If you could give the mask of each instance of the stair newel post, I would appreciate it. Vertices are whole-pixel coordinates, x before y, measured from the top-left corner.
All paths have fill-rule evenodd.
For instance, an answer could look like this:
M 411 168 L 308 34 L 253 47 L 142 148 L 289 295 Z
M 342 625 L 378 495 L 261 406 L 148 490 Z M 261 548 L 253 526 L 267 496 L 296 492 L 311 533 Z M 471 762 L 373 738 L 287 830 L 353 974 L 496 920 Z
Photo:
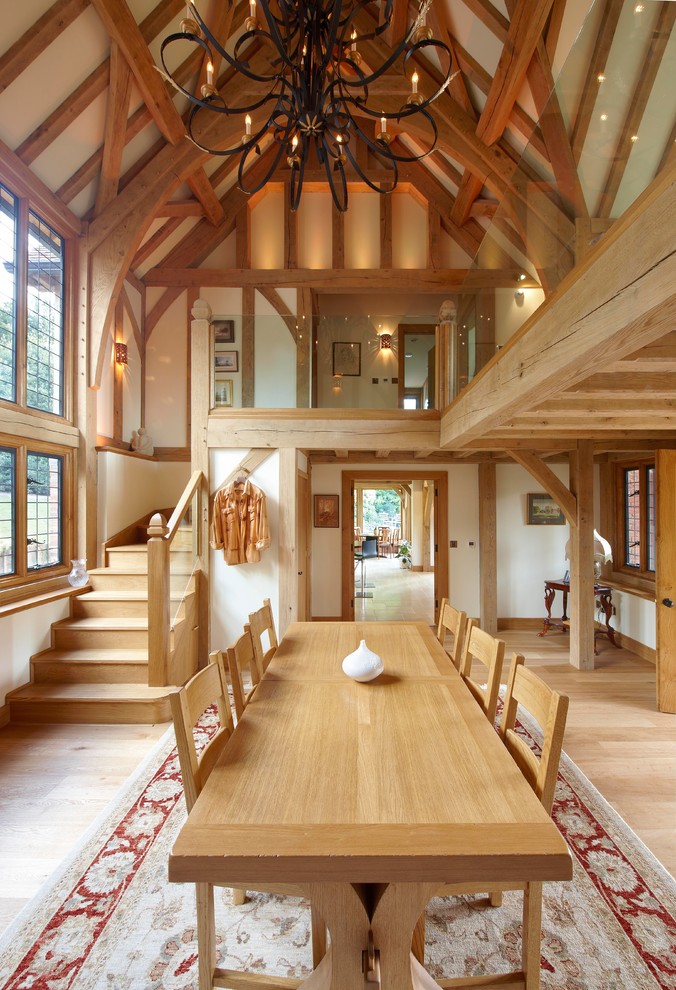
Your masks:
M 147 531 L 148 535 L 147 551 L 148 555 L 148 686 L 163 686 L 169 683 L 168 675 L 170 626 L 170 546 L 166 536 L 169 531 L 166 520 L 160 513 L 155 513 L 151 518 Z

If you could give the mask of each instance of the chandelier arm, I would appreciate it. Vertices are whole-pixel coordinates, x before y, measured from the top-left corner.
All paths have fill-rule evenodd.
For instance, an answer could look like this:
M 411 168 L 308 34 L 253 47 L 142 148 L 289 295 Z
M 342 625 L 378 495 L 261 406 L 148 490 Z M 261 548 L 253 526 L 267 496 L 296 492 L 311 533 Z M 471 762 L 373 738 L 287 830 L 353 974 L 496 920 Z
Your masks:
M 347 208 L 347 183 L 344 168 L 342 163 L 339 158 L 332 167 L 329 155 L 324 155 L 324 168 L 327 176 L 327 180 L 334 203 L 339 212 L 346 212 Z M 337 174 L 340 179 L 340 183 L 337 189 L 335 179 Z
M 302 191 L 303 180 L 305 167 L 305 156 L 301 154 L 299 163 L 291 169 L 290 192 L 290 208 L 294 213 L 297 209 L 299 204 Z
M 387 154 L 383 154 L 381 150 L 376 147 L 372 147 L 374 154 L 379 157 L 386 170 L 392 173 L 391 177 L 386 175 L 383 180 L 389 182 L 391 186 L 387 189 L 383 189 L 381 184 L 377 184 L 368 177 L 364 172 L 349 148 L 348 146 L 346 149 L 346 156 L 352 165 L 360 179 L 364 183 L 376 192 L 383 194 L 390 192 L 396 187 L 398 180 L 398 169 L 395 159 Z
M 269 181 L 275 172 L 284 153 L 284 146 L 280 145 L 274 155 L 272 162 L 262 178 L 254 185 L 248 188 L 245 182 L 245 176 L 244 169 L 252 150 L 260 157 L 260 151 L 254 148 L 249 148 L 241 159 L 238 168 L 238 183 L 243 192 L 248 195 L 252 195 L 261 190 L 265 184 Z
M 195 17 L 196 22 L 207 40 L 230 67 L 255 81 L 267 82 L 278 77 L 278 72 L 263 75 L 251 69 L 248 60 L 244 60 L 231 56 L 209 29 L 192 1 L 190 7 Z M 236 50 L 244 43 L 255 37 L 261 37 L 265 40 L 270 40 L 262 30 L 252 30 L 247 32 L 237 41 Z M 177 34 L 170 37 L 177 38 L 189 37 L 198 41 L 210 54 L 209 45 L 194 35 Z

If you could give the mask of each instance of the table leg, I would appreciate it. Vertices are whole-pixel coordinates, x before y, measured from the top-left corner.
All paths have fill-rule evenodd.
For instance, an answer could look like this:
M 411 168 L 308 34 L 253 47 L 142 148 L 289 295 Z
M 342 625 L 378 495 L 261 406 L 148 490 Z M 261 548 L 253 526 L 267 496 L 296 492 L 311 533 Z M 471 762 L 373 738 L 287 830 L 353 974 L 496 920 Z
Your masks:
M 611 643 L 617 648 L 619 648 L 615 640 L 615 630 L 611 627 L 612 609 L 612 597 L 610 593 L 606 592 L 601 592 L 599 595 L 599 601 L 605 617 L 605 630 Z
M 567 621 L 568 618 L 566 613 L 567 609 L 568 591 L 564 590 L 562 591 L 563 603 L 562 621 Z
M 545 587 L 544 601 L 547 614 L 546 619 L 545 617 L 542 631 L 538 635 L 541 637 L 545 635 L 551 622 L 551 610 L 555 595 L 555 590 L 549 587 Z
M 438 884 L 399 883 L 384 885 L 326 882 L 303 885 L 316 910 L 323 918 L 330 935 L 331 945 L 321 964 L 302 985 L 303 990 L 350 990 L 373 983 L 383 990 L 415 990 L 422 985 L 412 977 L 411 946 L 414 929 L 429 900 L 437 890 Z M 421 986 L 435 988 L 439 986 L 431 978 Z M 370 980 L 367 971 L 371 963 L 373 967 Z

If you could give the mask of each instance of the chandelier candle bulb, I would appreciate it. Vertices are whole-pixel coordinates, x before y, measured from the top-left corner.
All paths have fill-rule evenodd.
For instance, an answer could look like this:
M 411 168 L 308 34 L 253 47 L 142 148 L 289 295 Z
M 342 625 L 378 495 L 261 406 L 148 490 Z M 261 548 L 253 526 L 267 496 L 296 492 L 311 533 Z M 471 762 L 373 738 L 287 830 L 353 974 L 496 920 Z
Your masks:
M 256 19 L 256 0 L 249 0 L 249 9 L 251 19 Z
M 387 124 L 386 119 L 385 117 L 381 117 L 380 121 L 381 129 L 381 133 L 385 134 L 387 131 Z
M 212 85 L 213 81 L 213 76 L 214 68 L 212 62 L 208 60 L 206 68 L 206 77 L 207 85 Z
M 245 118 L 245 132 L 246 136 L 251 136 L 251 128 L 252 122 L 251 117 L 247 114 Z
M 417 72 L 418 71 L 414 71 L 411 79 L 412 85 L 412 93 L 417 95 L 418 89 L 418 82 L 419 78 Z
M 351 36 L 351 40 L 352 42 L 351 47 L 351 51 L 354 52 L 357 50 L 357 45 L 356 41 L 357 37 L 356 29 L 353 28 Z

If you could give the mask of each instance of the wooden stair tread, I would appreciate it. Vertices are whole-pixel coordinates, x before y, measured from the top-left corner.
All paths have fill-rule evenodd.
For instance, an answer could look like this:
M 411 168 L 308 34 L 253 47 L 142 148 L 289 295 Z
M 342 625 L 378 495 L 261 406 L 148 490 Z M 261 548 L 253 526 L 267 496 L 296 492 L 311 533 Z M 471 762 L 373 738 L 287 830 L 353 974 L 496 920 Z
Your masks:
M 53 624 L 53 628 L 64 629 L 101 630 L 109 629 L 114 631 L 127 630 L 148 630 L 148 617 L 92 617 L 86 616 L 82 617 L 67 618 Z
M 8 700 L 12 703 L 23 700 L 55 700 L 72 701 L 78 699 L 103 702 L 117 700 L 131 701 L 136 700 L 142 701 L 163 698 L 178 690 L 178 686 L 171 685 L 159 687 L 149 687 L 143 684 L 123 683 L 78 682 L 74 683 L 44 682 L 46 683 L 31 683 L 7 695 Z
M 31 658 L 33 662 L 40 661 L 58 662 L 65 661 L 74 663 L 83 662 L 107 664 L 114 663 L 122 664 L 127 663 L 148 663 L 147 650 L 126 647 L 120 648 L 85 648 L 59 650 L 55 649 L 48 649 L 37 654 Z

